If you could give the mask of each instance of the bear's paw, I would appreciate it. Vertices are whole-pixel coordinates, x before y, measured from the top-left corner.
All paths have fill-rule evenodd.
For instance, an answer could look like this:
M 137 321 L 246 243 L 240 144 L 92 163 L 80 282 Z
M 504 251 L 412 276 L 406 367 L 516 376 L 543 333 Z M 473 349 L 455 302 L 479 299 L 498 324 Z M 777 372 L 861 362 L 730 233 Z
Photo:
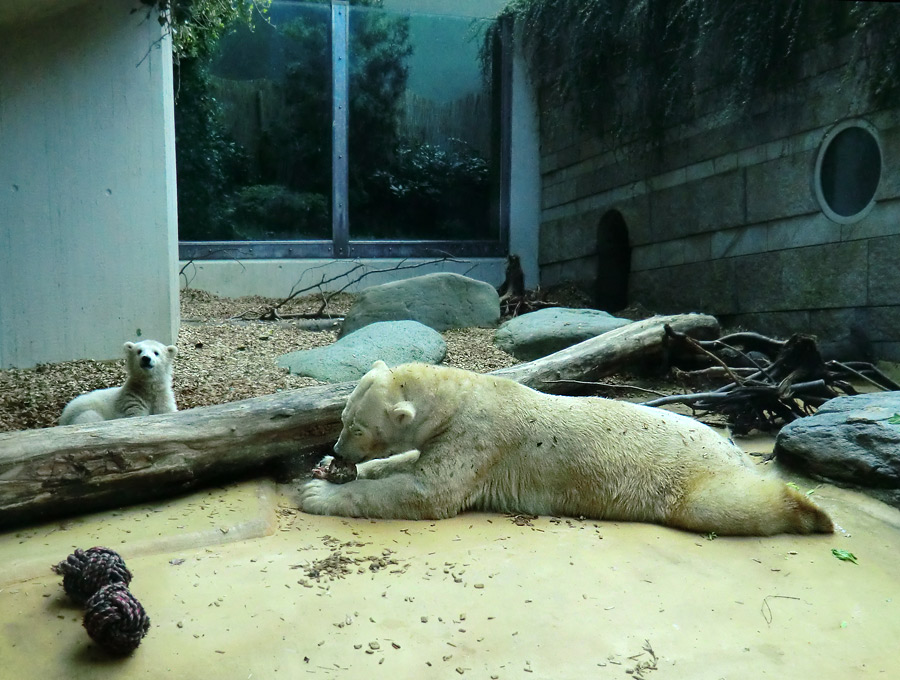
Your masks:
M 340 511 L 343 505 L 341 497 L 341 487 L 323 479 L 312 479 L 304 484 L 300 493 L 300 508 L 305 512 L 312 514 L 326 515 L 333 514 L 345 514 Z

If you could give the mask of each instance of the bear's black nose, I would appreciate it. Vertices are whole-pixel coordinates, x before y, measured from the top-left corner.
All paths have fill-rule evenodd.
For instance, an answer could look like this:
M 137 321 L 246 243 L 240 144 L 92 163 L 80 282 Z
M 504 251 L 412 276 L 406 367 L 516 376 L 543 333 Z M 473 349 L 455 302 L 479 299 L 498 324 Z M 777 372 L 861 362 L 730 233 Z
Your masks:
M 140 359 L 140 364 L 142 368 L 149 368 L 151 364 L 151 362 L 150 357 L 146 356 L 142 356 Z

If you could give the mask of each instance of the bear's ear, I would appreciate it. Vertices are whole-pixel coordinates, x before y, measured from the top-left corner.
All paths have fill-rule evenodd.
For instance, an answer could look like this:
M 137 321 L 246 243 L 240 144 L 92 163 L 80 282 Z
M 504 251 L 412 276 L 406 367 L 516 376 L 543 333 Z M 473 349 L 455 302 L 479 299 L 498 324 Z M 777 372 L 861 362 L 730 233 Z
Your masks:
M 388 370 L 387 364 L 382 360 L 376 360 L 373 364 L 371 370 Z
M 126 352 L 130 352 L 134 350 L 136 346 L 135 343 L 130 342 L 126 342 L 125 344 L 124 342 L 124 348 Z
M 170 356 L 170 357 L 174 357 L 176 356 L 178 351 L 176 346 L 172 345 L 166 347 L 166 350 Z
M 399 425 L 406 425 L 414 419 L 416 412 L 415 406 L 410 401 L 400 401 L 395 404 L 391 412 L 391 415 L 395 423 Z

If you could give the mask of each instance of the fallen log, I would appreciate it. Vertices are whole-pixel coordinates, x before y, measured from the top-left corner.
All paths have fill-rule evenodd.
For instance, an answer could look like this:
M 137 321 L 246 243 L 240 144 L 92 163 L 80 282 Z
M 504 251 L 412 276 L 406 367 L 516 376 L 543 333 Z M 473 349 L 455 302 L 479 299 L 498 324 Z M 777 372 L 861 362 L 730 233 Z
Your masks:
M 334 442 L 340 430 L 340 413 L 355 383 L 339 384 L 284 392 L 221 405 L 196 408 L 175 413 L 0 434 L 0 528 L 37 520 L 137 503 L 234 478 L 250 470 L 260 470 L 277 458 L 325 451 Z
M 127 505 L 181 493 L 194 488 L 233 479 L 250 472 L 265 472 L 267 466 L 293 457 L 325 454 L 336 439 L 340 429 L 340 414 L 355 383 L 351 382 L 289 391 L 220 405 L 197 408 L 168 414 L 0 434 L 0 527 L 8 527 L 36 521 Z M 565 380 L 590 380 L 612 373 L 624 366 L 662 356 L 665 325 L 695 337 L 716 337 L 719 326 L 713 317 L 692 314 L 653 318 L 631 324 L 532 362 L 493 372 L 547 392 L 570 393 L 579 388 Z
M 654 317 L 632 323 L 587 340 L 537 360 L 494 371 L 493 374 L 512 379 L 540 391 L 557 394 L 574 394 L 584 390 L 583 382 L 594 381 L 635 365 L 668 364 L 670 358 L 667 354 L 669 346 L 665 339 L 665 326 L 688 336 L 703 340 L 718 337 L 720 326 L 714 317 L 698 313 Z

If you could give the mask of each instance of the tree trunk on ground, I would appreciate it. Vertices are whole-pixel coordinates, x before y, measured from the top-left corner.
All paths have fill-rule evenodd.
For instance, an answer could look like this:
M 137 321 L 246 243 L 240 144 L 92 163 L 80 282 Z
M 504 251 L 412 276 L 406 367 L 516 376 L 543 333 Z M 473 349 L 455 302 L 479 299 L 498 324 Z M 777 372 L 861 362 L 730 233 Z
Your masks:
M 0 434 L 0 528 L 46 519 L 121 506 L 173 495 L 203 485 L 235 478 L 244 473 L 263 470 L 267 465 L 293 457 L 327 452 L 341 430 L 340 414 L 355 383 L 344 383 L 290 391 L 221 405 L 198 408 L 170 414 Z M 629 365 L 663 357 L 665 323 L 683 333 L 702 338 L 719 336 L 716 319 L 702 315 L 678 315 L 648 319 L 625 326 L 538 360 L 493 372 L 550 393 L 571 393 L 579 389 L 565 380 L 594 380 Z
M 169 414 L 0 434 L 0 528 L 46 518 L 125 505 L 176 494 L 195 487 L 234 478 L 250 470 L 259 471 L 276 459 L 327 450 L 340 432 L 340 413 L 355 382 L 290 391 L 221 405 L 197 408 Z
M 658 316 L 629 324 L 577 344 L 537 360 L 494 371 L 493 374 L 511 379 L 540 391 L 557 394 L 571 394 L 584 391 L 584 387 L 576 382 L 594 381 L 634 365 L 663 364 L 668 360 L 664 328 L 665 324 L 696 339 L 711 339 L 719 336 L 719 324 L 714 317 L 698 314 Z

